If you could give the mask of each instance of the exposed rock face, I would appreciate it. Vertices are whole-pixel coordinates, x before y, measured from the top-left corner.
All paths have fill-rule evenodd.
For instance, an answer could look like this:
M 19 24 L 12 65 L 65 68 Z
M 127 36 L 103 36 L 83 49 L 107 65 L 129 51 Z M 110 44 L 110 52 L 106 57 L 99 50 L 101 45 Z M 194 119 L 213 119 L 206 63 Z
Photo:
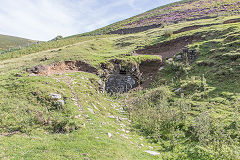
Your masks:
M 111 93 L 115 92 L 115 93 L 117 92 L 122 93 L 127 92 L 132 89 L 138 86 L 138 83 L 137 82 L 132 75 L 128 74 L 130 75 L 118 74 L 114 74 L 116 75 L 110 75 L 110 78 L 109 76 L 107 83 L 106 81 L 106 86 L 105 88 L 107 92 Z
M 141 87 L 148 87 L 149 85 L 155 78 L 159 69 L 162 65 L 162 61 L 157 59 L 144 61 L 139 64 L 132 62 L 125 62 L 121 60 L 115 59 L 111 61 L 110 65 L 102 64 L 101 68 L 103 69 L 103 72 L 98 74 L 105 82 L 105 90 L 109 93 L 121 93 L 128 92 L 128 91 L 141 85 Z
M 105 90 L 109 93 L 122 93 L 127 92 L 132 89 L 138 86 L 139 86 L 140 82 L 141 74 L 139 68 L 140 67 L 136 64 L 131 62 L 125 62 L 121 60 L 115 59 L 113 61 L 112 59 L 108 65 L 104 64 L 101 65 L 102 71 L 104 72 L 98 74 L 105 82 Z
M 184 48 L 183 49 L 181 54 L 185 61 L 187 61 L 191 63 L 195 61 L 197 59 L 198 55 L 198 53 L 196 49 L 190 49 L 186 47 Z

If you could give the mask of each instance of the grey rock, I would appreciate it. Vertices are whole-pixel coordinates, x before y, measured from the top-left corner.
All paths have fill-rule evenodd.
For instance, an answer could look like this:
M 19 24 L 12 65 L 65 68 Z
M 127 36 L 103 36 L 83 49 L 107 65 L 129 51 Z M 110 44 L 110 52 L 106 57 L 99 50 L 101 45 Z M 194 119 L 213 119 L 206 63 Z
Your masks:
M 165 67 L 163 66 L 159 68 L 159 71 L 163 70 Z
M 120 135 L 120 136 L 126 139 L 129 139 L 129 137 L 123 134 Z
M 112 134 L 108 132 L 107 134 L 109 138 L 112 138 Z
M 182 55 L 177 55 L 176 58 L 178 60 L 182 60 Z
M 168 60 L 169 62 L 173 62 L 173 58 L 169 58 Z
M 139 144 L 139 147 L 144 147 L 144 145 L 143 144 Z
M 145 152 L 155 156 L 158 155 L 160 155 L 160 153 L 154 151 L 146 150 L 148 151 L 143 151 Z
M 88 108 L 89 111 L 93 114 L 95 114 L 93 110 L 94 109 Z
M 64 100 L 57 100 L 57 106 L 59 107 L 63 107 L 65 103 Z
M 116 118 L 112 115 L 110 116 L 109 117 L 109 118 L 114 119 Z
M 59 94 L 56 94 L 52 93 L 49 95 L 52 99 L 59 100 L 63 97 Z
M 132 89 L 138 86 L 138 82 L 137 81 L 132 75 L 118 74 L 113 74 L 115 75 L 111 75 L 106 82 L 105 90 L 109 93 L 122 93 L 127 92 Z
M 119 118 L 120 121 L 127 121 L 129 119 L 127 118 Z
M 38 76 L 36 74 L 32 73 L 28 75 L 30 76 L 28 77 L 33 77 Z
M 98 111 L 101 111 L 93 104 L 92 104 L 94 108 Z
M 101 78 L 98 82 L 98 83 L 101 87 L 103 84 Z
M 174 91 L 175 93 L 179 93 L 182 89 L 183 88 L 179 88 Z

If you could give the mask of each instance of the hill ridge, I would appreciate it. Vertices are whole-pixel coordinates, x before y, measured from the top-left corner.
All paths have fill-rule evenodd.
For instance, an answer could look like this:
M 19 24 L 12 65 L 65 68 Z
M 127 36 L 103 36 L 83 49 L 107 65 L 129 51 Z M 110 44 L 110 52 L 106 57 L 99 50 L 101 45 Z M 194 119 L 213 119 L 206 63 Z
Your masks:
M 19 37 L 12 36 L 0 34 L 0 50 L 6 50 L 10 48 L 15 49 L 21 47 L 19 48 L 23 47 L 26 47 L 37 42 L 38 41 L 32 40 L 31 40 Z

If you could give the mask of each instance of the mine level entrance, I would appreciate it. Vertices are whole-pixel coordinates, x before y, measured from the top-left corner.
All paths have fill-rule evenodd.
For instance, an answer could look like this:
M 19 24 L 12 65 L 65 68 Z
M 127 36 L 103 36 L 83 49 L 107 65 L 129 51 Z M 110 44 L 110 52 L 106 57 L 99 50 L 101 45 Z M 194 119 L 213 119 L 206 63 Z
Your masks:
M 138 86 L 138 82 L 136 81 L 132 75 L 128 74 L 129 75 L 122 73 L 124 74 L 121 74 L 122 72 L 120 74 L 116 74 L 110 75 L 106 83 L 105 90 L 109 93 L 123 93 L 127 92 L 132 89 Z

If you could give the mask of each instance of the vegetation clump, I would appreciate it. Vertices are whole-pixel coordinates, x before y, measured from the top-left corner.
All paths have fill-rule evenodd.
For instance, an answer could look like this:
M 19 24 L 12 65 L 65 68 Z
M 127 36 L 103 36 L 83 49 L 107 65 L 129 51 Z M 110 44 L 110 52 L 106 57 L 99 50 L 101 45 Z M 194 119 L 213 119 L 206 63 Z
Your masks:
M 165 30 L 164 28 L 164 36 L 167 37 L 171 37 L 173 35 L 173 31 L 170 29 L 166 28 Z

